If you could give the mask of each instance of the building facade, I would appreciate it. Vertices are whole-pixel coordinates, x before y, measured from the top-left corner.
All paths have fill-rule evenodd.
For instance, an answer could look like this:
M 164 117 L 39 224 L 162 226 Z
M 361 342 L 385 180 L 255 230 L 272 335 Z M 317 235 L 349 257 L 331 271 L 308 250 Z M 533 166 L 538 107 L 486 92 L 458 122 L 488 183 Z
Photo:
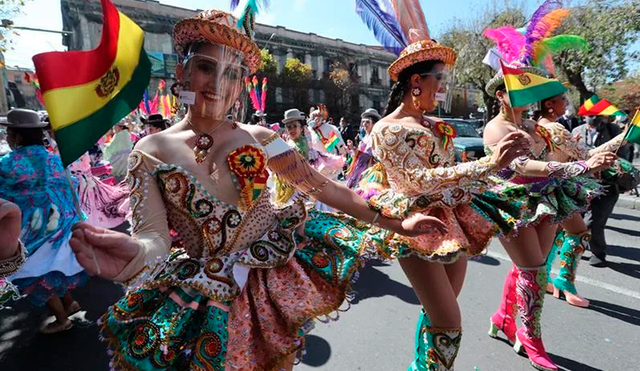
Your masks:
M 299 91 L 277 81 L 270 81 L 267 109 L 271 122 L 280 120 L 285 110 L 293 107 L 294 103 L 302 104 L 306 103 L 306 107 L 296 107 L 306 112 L 310 106 L 320 103 L 326 104 L 333 115 L 346 116 L 353 122 L 359 120 L 359 112 L 372 107 L 381 110 L 385 107 L 391 84 L 386 70 L 396 57 L 382 48 L 346 42 L 342 40 L 328 38 L 311 33 L 306 33 L 290 30 L 284 27 L 258 24 L 256 28 L 256 41 L 259 47 L 268 49 L 276 60 L 278 74 L 283 71 L 287 58 L 296 58 L 312 67 L 312 77 L 303 100 L 295 99 Z M 152 62 L 152 81 L 150 91 L 156 87 L 160 79 L 164 79 L 169 87 L 174 81 L 174 70 L 178 60 L 175 54 L 171 35 L 174 24 L 181 19 L 194 16 L 198 11 L 160 4 L 157 0 L 112 0 L 119 10 L 128 16 L 145 31 L 145 49 Z M 71 50 L 88 50 L 96 47 L 100 39 L 102 24 L 102 14 L 99 0 L 61 0 L 63 28 L 74 33 L 65 37 L 63 43 Z M 330 78 L 331 67 L 338 63 L 348 70 L 350 83 L 347 89 L 339 89 Z
M 34 76 L 34 72 L 29 69 L 18 67 L 5 66 L 3 80 L 6 79 L 6 86 L 9 88 L 6 90 L 9 107 L 14 108 L 26 108 L 34 110 L 43 110 L 44 108 L 36 96 L 36 87 L 27 79 L 26 75 Z

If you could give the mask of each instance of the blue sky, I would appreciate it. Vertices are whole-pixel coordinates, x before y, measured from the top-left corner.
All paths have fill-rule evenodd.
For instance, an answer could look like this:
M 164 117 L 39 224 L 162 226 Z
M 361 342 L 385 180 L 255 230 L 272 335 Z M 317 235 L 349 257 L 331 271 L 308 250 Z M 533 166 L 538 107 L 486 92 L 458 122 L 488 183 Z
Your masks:
M 377 44 L 375 39 L 354 11 L 354 0 L 272 0 L 269 11 L 261 13 L 258 17 L 258 22 L 273 25 L 280 25 L 292 29 L 364 44 Z M 466 19 L 488 7 L 493 7 L 504 2 L 496 0 L 420 0 L 433 36 L 437 37 L 450 23 L 455 18 Z M 32 68 L 31 56 L 37 53 L 56 50 L 64 50 L 60 35 L 28 31 L 18 31 L 21 33 L 12 38 L 13 44 L 5 54 L 6 64 L 10 66 L 18 66 Z M 23 14 L 14 19 L 14 25 L 58 30 L 62 28 L 60 0 L 30 0 L 24 8 Z M 214 8 L 228 10 L 230 0 L 160 0 L 161 3 L 191 9 L 201 9 Z M 532 12 L 543 0 L 519 0 L 526 8 L 527 15 Z M 582 1 L 578 0 L 572 4 Z
M 354 0 L 271 0 L 271 6 L 268 12 L 261 13 L 258 17 L 258 22 L 273 25 L 280 25 L 292 29 L 364 44 L 377 44 L 371 33 L 354 12 Z M 32 67 L 31 56 L 37 53 L 56 50 L 64 50 L 60 35 L 29 31 L 19 31 L 19 35 L 12 37 L 13 45 L 4 55 L 8 66 Z M 454 17 L 465 18 L 487 6 L 492 6 L 493 0 L 451 0 L 445 1 L 421 0 L 432 34 L 436 36 L 443 30 Z M 61 30 L 60 0 L 30 0 L 24 8 L 23 14 L 14 19 L 14 25 L 19 26 Z M 216 8 L 225 10 L 229 9 L 230 0 L 160 0 L 160 3 L 192 9 Z M 542 1 L 525 0 L 529 13 Z

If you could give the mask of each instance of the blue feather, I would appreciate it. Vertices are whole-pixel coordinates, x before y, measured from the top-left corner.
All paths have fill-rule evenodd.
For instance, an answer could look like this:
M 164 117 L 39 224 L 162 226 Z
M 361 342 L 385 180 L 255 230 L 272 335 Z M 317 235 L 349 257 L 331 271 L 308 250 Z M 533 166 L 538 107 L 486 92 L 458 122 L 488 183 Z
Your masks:
M 373 32 L 375 37 L 385 49 L 397 55 L 408 45 L 408 43 L 403 33 L 400 25 L 395 15 L 387 9 L 394 9 L 388 0 L 356 0 L 356 12 L 362 19 L 369 29 Z
M 237 8 L 239 4 L 239 0 L 231 0 L 230 9 L 233 11 Z

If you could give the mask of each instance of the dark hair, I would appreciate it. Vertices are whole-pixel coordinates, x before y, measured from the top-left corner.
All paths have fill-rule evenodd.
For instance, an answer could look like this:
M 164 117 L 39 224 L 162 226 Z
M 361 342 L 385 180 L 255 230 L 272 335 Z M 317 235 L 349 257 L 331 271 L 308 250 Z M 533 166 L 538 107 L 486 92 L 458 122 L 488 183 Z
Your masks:
M 494 94 L 493 105 L 490 112 L 493 117 L 497 116 L 500 113 L 501 109 L 501 104 L 499 99 L 495 98 L 495 92 L 500 91 L 505 91 L 506 87 L 504 83 L 503 83 L 496 87 Z
M 415 74 L 421 74 L 431 72 L 437 64 L 445 63 L 443 61 L 437 60 L 429 60 L 414 64 L 403 70 L 400 74 L 397 82 L 392 86 L 386 108 L 383 116 L 386 116 L 398 108 L 402 102 L 402 100 L 409 87 L 409 79 Z
M 8 134 L 12 133 L 16 139 L 17 144 L 21 146 L 26 146 L 39 145 L 44 146 L 44 134 L 42 129 L 38 128 L 13 128 L 9 127 L 7 130 Z

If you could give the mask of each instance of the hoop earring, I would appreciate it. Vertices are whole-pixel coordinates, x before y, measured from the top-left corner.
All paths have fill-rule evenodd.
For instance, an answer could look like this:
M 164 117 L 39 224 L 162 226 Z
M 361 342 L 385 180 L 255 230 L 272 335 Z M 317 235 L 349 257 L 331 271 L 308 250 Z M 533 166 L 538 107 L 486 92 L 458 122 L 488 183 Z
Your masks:
M 176 82 L 170 86 L 170 91 L 174 97 L 179 97 L 180 93 L 180 92 L 183 88 L 183 84 L 180 82 Z
M 422 110 L 420 101 L 419 97 L 421 96 L 422 92 L 420 87 L 413 87 L 411 91 L 413 104 L 416 109 L 421 110 Z

